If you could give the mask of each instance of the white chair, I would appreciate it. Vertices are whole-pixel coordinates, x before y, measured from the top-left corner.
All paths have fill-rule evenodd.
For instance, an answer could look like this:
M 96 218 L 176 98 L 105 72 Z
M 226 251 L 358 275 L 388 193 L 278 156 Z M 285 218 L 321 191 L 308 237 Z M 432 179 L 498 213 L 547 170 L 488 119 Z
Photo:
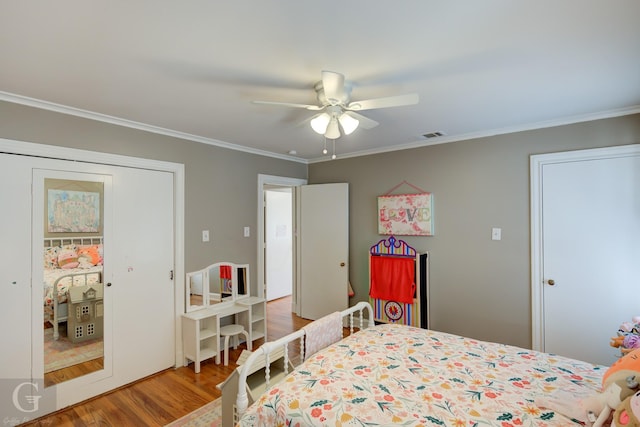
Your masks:
M 220 327 L 220 333 L 221 337 L 224 337 L 224 345 L 223 349 L 224 355 L 224 365 L 227 366 L 228 364 L 229 344 L 229 340 L 232 336 L 234 339 L 234 349 L 236 349 L 238 345 L 239 341 L 239 335 L 244 334 L 247 345 L 247 349 L 251 352 L 252 347 L 248 332 L 244 328 L 242 325 L 236 324 L 232 324 Z

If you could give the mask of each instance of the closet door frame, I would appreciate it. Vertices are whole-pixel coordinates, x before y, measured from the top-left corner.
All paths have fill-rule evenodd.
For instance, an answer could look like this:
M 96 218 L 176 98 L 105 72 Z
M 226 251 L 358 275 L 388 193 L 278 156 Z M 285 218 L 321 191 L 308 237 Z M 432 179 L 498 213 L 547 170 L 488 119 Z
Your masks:
M 174 230 L 175 236 L 174 259 L 174 286 L 175 316 L 176 320 L 175 331 L 175 367 L 180 366 L 183 359 L 182 342 L 181 314 L 183 313 L 184 301 L 185 272 L 184 267 L 184 249 L 185 173 L 184 164 L 155 160 L 63 147 L 0 138 L 0 151 L 5 153 L 83 162 L 146 169 L 151 169 L 173 173 L 174 181 Z

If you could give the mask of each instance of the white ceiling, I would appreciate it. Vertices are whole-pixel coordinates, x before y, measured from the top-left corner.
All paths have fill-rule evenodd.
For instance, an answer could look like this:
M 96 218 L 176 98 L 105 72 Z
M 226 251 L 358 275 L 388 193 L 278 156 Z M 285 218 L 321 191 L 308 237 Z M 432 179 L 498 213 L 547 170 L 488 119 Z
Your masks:
M 360 129 L 335 141 L 338 157 L 350 156 L 640 112 L 640 0 L 484 0 L 480 1 L 406 0 L 326 0 L 319 2 L 296 0 L 177 1 L 173 0 L 139 1 L 34 0 L 1 2 L 0 11 L 0 99 L 63 111 L 191 138 L 203 142 L 267 152 L 286 159 L 291 149 L 302 162 L 322 159 L 323 137 L 312 132 L 307 119 L 316 113 L 308 110 L 253 104 L 252 99 L 309 104 L 316 103 L 314 88 L 322 70 L 342 72 L 353 86 L 352 101 L 417 92 L 421 100 L 418 105 L 361 112 L 381 124 L 370 130 Z M 437 130 L 446 133 L 444 137 L 428 141 L 420 135 Z

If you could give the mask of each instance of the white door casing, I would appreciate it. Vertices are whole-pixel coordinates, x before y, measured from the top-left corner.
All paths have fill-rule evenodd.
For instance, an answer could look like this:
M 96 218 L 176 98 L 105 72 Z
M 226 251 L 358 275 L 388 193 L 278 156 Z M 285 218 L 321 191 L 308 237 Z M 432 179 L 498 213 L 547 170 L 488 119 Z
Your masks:
M 329 184 L 305 185 L 298 187 L 296 192 L 297 216 L 296 220 L 297 234 L 297 282 L 299 286 L 299 315 L 304 318 L 314 320 L 333 312 L 348 308 L 348 286 L 349 226 L 348 203 L 348 183 L 334 183 Z
M 640 169 L 640 145 L 531 156 L 532 232 L 532 305 L 533 345 L 535 349 L 606 365 L 612 364 L 619 355 L 619 351 L 609 346 L 609 339 L 615 335 L 620 324 L 638 313 L 637 299 L 633 297 L 640 282 L 640 240 Z
M 261 296 L 266 298 L 265 282 L 266 278 L 265 268 L 266 264 L 265 260 L 267 248 L 266 247 L 265 222 L 265 189 L 269 186 L 293 187 L 306 184 L 307 180 L 305 179 L 258 174 L 257 193 L 258 197 L 257 228 L 257 290 L 256 295 Z M 293 311 L 297 312 L 297 285 L 294 281 L 293 295 L 292 299 Z M 295 278 L 296 265 L 295 264 L 295 253 L 294 255 L 293 274 Z M 294 240 L 295 238 L 295 230 L 294 232 Z

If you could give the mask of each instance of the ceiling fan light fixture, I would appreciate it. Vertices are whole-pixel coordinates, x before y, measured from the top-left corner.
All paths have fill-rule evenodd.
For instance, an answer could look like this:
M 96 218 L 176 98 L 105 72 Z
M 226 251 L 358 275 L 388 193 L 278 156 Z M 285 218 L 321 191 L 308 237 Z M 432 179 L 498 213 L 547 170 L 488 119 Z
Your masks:
M 331 119 L 326 129 L 325 136 L 327 138 L 331 139 L 335 139 L 339 138 L 341 134 L 340 133 L 338 121 L 334 118 L 332 119 Z
M 379 123 L 359 113 L 361 111 L 384 108 L 397 107 L 418 104 L 419 96 L 415 93 L 362 100 L 351 102 L 352 82 L 347 83 L 343 74 L 336 72 L 323 70 L 321 74 L 322 78 L 313 86 L 319 105 L 269 101 L 252 101 L 258 104 L 267 104 L 306 109 L 318 112 L 310 120 L 310 125 L 315 132 L 329 139 L 335 140 L 343 135 L 351 135 L 357 128 L 371 129 L 378 125 Z
M 331 118 L 328 113 L 322 113 L 311 120 L 310 124 L 312 128 L 315 132 L 319 134 L 324 135 L 330 122 Z
M 359 124 L 359 120 L 358 120 L 346 113 L 343 113 L 338 119 L 343 129 L 345 135 L 349 135 L 354 132 L 357 128 Z

